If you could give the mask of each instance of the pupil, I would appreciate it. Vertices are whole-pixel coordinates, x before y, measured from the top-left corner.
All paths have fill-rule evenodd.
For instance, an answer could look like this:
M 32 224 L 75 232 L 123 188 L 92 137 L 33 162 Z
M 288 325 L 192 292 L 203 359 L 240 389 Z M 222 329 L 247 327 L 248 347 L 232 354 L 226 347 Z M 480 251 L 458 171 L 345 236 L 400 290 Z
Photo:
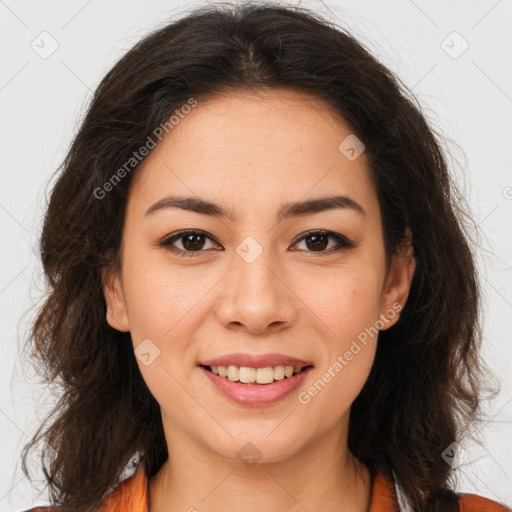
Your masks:
M 193 241 L 192 243 L 189 242 L 195 238 L 197 243 L 197 238 L 199 238 L 203 236 L 204 235 L 196 234 L 185 235 L 185 243 L 183 244 L 185 248 L 193 250 L 195 249 L 199 249 L 203 248 L 201 243 L 200 247 L 196 247 L 196 245 Z
M 323 234 L 319 234 L 321 235 L 312 235 L 307 239 L 310 240 L 317 240 L 312 243 L 312 244 L 307 243 L 308 247 L 309 249 L 310 247 L 308 246 L 312 245 L 313 248 L 317 248 L 324 249 L 327 245 L 325 242 L 327 240 L 327 236 Z M 324 243 L 319 242 L 318 239 L 323 237 L 324 241 Z

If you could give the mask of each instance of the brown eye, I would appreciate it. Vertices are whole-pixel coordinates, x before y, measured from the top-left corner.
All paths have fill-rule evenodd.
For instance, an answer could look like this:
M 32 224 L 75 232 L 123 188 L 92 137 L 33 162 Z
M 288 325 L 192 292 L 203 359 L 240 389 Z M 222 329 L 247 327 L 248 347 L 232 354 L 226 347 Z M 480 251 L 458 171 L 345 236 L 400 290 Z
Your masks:
M 329 243 L 329 235 L 323 234 L 312 234 L 314 235 L 309 235 L 304 239 L 306 242 L 306 246 L 310 249 L 315 251 L 318 250 L 325 250 Z
M 297 240 L 294 245 L 304 240 L 307 252 L 326 253 L 336 252 L 344 248 L 350 248 L 355 247 L 355 244 L 350 241 L 345 237 L 336 233 L 328 231 L 310 231 Z M 329 238 L 336 242 L 333 246 L 329 247 Z
M 200 234 L 188 234 L 190 235 L 185 235 L 181 238 L 183 247 L 184 246 L 186 250 L 191 250 L 193 251 L 202 249 L 204 245 L 204 235 Z
M 201 252 L 205 252 L 204 248 L 207 240 L 213 241 L 213 239 L 201 231 L 193 230 L 182 231 L 160 242 L 159 245 L 169 250 L 182 256 L 191 256 L 191 257 L 199 255 Z M 181 248 L 174 245 L 177 241 Z

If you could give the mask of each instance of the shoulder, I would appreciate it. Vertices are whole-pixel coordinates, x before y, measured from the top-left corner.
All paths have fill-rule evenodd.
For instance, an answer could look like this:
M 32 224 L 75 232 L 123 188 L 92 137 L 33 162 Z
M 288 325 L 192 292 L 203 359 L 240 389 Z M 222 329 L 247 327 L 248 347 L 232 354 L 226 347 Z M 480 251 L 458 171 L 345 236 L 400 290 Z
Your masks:
M 460 512 L 512 512 L 512 509 L 505 505 L 496 501 L 478 495 L 467 493 L 462 493 L 459 502 L 459 508 Z
M 373 475 L 372 491 L 369 512 L 396 511 L 402 509 L 401 500 L 401 494 L 396 486 L 392 477 L 379 472 Z M 512 512 L 512 508 L 496 501 L 477 495 L 469 493 L 456 493 L 451 490 L 454 501 L 459 504 L 455 508 L 460 512 Z
M 118 511 L 129 512 L 133 511 L 142 512 L 147 512 L 147 485 L 148 481 L 142 465 L 140 465 L 135 473 L 121 482 L 118 487 L 109 493 L 104 499 L 98 512 L 111 512 Z M 61 512 L 61 507 L 57 506 L 40 506 L 23 511 L 24 512 Z

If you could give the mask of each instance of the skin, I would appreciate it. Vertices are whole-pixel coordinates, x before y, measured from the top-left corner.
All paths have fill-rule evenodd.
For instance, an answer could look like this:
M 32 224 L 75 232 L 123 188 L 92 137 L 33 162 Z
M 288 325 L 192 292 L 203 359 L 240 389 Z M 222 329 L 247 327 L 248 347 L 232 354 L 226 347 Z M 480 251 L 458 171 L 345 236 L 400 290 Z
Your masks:
M 202 512 L 225 510 L 241 512 L 254 510 L 255 504 L 266 511 L 367 511 L 371 493 L 369 472 L 346 449 L 350 406 L 365 383 L 373 363 L 377 337 L 370 337 L 359 353 L 306 405 L 297 400 L 298 393 L 308 389 L 350 346 L 360 333 L 382 319 L 386 330 L 400 318 L 383 316 L 396 305 L 405 305 L 416 263 L 409 251 L 394 256 L 387 274 L 379 204 L 364 152 L 352 162 L 337 147 L 352 132 L 349 126 L 317 98 L 291 90 L 280 90 L 223 94 L 199 103 L 167 134 L 143 163 L 130 190 L 124 225 L 120 272 L 110 269 L 104 276 L 108 323 L 120 331 L 130 331 L 135 349 L 146 338 L 161 352 L 147 367 L 137 359 L 142 376 L 160 406 L 170 458 L 149 482 L 150 512 L 188 510 L 191 506 Z M 277 352 L 309 361 L 315 366 L 300 388 L 275 404 L 260 406 L 237 405 L 219 393 L 197 365 L 202 360 L 236 352 L 258 354 Z M 346 193 L 364 208 L 365 216 L 349 208 L 329 210 L 275 222 L 277 210 L 284 203 Z M 149 207 L 169 194 L 196 195 L 230 209 L 236 214 L 236 222 L 170 207 L 145 216 Z M 157 243 L 182 229 L 198 229 L 210 235 L 195 242 L 197 257 L 180 257 Z M 318 250 L 308 237 L 294 241 L 311 228 L 341 233 L 358 246 L 332 252 L 338 241 L 329 237 Z M 264 252 L 250 264 L 235 251 L 248 235 L 254 238 Z M 246 465 L 236 454 L 249 441 L 262 453 L 256 464 Z M 178 238 L 173 245 L 185 252 L 187 239 Z

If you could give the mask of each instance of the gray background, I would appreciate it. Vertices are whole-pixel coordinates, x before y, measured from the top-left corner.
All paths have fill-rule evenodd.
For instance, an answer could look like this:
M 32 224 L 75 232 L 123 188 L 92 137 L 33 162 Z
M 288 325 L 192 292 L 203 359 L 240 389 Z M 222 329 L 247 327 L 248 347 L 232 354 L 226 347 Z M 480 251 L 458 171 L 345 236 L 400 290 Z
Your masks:
M 484 356 L 502 384 L 499 396 L 487 406 L 488 420 L 480 427 L 484 445 L 469 444 L 461 447 L 461 459 L 457 461 L 458 489 L 512 504 L 512 382 L 511 378 L 512 348 L 508 322 L 512 315 L 512 239 L 509 232 L 512 215 L 512 181 L 510 148 L 512 140 L 512 70 L 510 54 L 512 47 L 512 2 L 508 0 L 453 1 L 397 0 L 383 2 L 378 0 L 350 1 L 332 0 L 328 2 L 301 2 L 349 29 L 416 94 L 433 127 L 454 141 L 447 146 L 453 157 L 454 172 L 481 231 L 479 261 L 484 289 Z M 21 366 L 19 348 L 44 287 L 35 250 L 50 178 L 64 157 L 93 90 L 112 65 L 147 32 L 180 15 L 197 2 L 96 0 L 48 1 L 44 2 L 0 0 L 0 36 L 2 44 L 2 65 L 0 70 L 1 150 L 0 224 L 2 235 L 2 257 L 0 269 L 0 299 L 3 322 L 0 365 L 1 392 L 0 407 L 0 436 L 3 461 L 0 465 L 0 511 L 16 511 L 47 502 L 43 487 L 33 489 L 20 470 L 20 451 L 56 398 L 38 382 L 31 369 Z M 42 480 L 42 472 L 35 472 L 36 479 Z

